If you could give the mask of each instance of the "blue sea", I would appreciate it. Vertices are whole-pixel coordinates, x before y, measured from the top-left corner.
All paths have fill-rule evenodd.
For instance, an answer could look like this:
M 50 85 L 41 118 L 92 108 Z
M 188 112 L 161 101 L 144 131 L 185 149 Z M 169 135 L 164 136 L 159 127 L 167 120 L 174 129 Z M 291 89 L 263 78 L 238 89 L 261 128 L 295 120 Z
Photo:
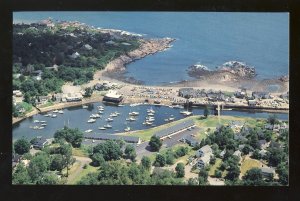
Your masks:
M 191 80 L 187 73 L 188 66 L 198 63 L 204 65 L 212 69 L 230 60 L 238 60 L 255 67 L 260 79 L 267 78 L 272 78 L 288 74 L 289 68 L 289 17 L 288 13 L 235 13 L 213 12 L 15 12 L 13 15 L 14 22 L 29 22 L 38 21 L 50 17 L 56 20 L 64 20 L 79 21 L 97 27 L 117 29 L 125 30 L 131 32 L 142 34 L 146 37 L 169 37 L 177 39 L 171 48 L 166 51 L 152 55 L 132 63 L 127 66 L 128 71 L 126 76 L 131 76 L 149 85 L 156 85 L 185 80 Z

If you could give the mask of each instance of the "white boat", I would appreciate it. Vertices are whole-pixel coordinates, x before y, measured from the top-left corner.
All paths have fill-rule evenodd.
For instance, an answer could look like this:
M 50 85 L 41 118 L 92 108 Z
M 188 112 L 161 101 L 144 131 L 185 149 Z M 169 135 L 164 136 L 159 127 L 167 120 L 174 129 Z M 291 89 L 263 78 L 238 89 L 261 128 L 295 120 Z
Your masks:
M 93 131 L 92 129 L 89 129 L 85 131 L 85 133 L 89 133 Z
M 164 119 L 165 122 L 168 122 L 170 120 L 168 119 Z
M 34 120 L 34 123 L 39 123 L 41 121 L 38 120 Z
M 180 113 L 186 116 L 192 115 L 194 113 L 187 111 L 181 111 Z
M 63 114 L 64 113 L 63 110 L 59 110 L 58 112 L 59 114 Z
M 144 123 L 147 125 L 152 125 L 154 123 L 147 121 Z
M 104 108 L 99 108 L 98 110 L 100 111 L 104 111 Z
M 170 106 L 172 105 L 168 106 L 169 108 L 173 108 L 175 106 Z
M 50 117 L 55 118 L 58 116 L 56 114 L 51 114 L 53 115 Z
M 170 116 L 169 121 L 172 121 L 176 118 L 172 117 L 171 117 Z
M 109 124 L 104 125 L 105 128 L 111 128 L 113 127 Z
M 42 120 L 43 121 L 38 121 L 41 123 L 46 123 L 46 121 Z
M 98 114 L 94 114 L 90 115 L 90 118 L 98 118 L 102 117 Z
M 114 113 L 117 115 L 119 115 L 122 114 L 116 111 Z
M 110 122 L 114 120 L 112 118 L 108 118 L 107 117 L 106 121 Z
M 149 109 L 147 109 L 147 113 L 155 113 L 155 112 L 152 108 L 152 107 Z
M 151 117 L 146 120 L 150 122 L 156 121 L 155 120 L 155 118 L 153 117 Z
M 101 114 L 105 113 L 102 111 L 97 112 L 100 114 Z
M 131 128 L 129 127 L 128 127 L 123 130 L 127 132 L 131 130 Z
M 184 107 L 180 105 L 174 105 L 173 108 L 183 109 Z
M 98 127 L 99 130 L 106 130 L 106 128 L 104 127 Z
M 43 116 L 48 117 L 50 116 L 50 114 L 46 114 Z
M 137 119 L 132 117 L 131 117 L 130 116 L 129 121 L 135 121 Z
M 41 126 L 47 126 L 47 124 L 46 123 L 42 123 Z
M 120 104 L 117 105 L 120 107 L 122 107 L 126 105 Z
M 154 113 L 148 113 L 148 116 L 154 116 Z
M 37 128 L 38 130 L 39 126 L 33 126 L 35 127 L 31 127 L 36 130 Z
M 89 107 L 86 105 L 82 105 L 83 110 L 84 109 L 87 109 Z
M 55 111 L 51 111 L 54 113 L 58 113 L 58 110 L 53 110 Z
M 139 114 L 139 112 L 130 112 L 129 115 L 134 116 L 140 115 Z
M 87 121 L 88 123 L 92 123 L 96 122 L 96 120 L 92 118 Z
M 115 113 L 112 113 L 111 112 L 110 117 L 116 117 L 119 116 Z
M 45 127 L 42 126 L 38 127 L 38 129 L 45 129 L 43 128 Z

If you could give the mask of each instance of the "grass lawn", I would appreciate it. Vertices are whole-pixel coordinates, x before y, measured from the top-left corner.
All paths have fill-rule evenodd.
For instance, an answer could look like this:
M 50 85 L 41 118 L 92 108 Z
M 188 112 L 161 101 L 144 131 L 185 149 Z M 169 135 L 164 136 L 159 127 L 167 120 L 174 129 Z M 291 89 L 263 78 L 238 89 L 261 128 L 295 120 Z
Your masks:
M 48 107 L 53 105 L 55 104 L 51 101 L 48 101 L 47 103 L 39 106 L 39 108 L 40 108 Z
M 252 168 L 259 167 L 257 168 L 262 167 L 263 163 L 258 160 L 247 158 L 249 159 L 247 159 L 242 163 L 241 168 L 241 172 L 244 176 L 246 172 Z
M 85 150 L 78 148 L 72 148 L 72 155 L 77 156 L 84 157 L 88 157 L 89 155 L 86 150 Z
M 75 184 L 81 180 L 81 178 L 82 178 L 88 174 L 89 173 L 96 172 L 98 169 L 98 167 L 94 167 L 89 165 L 87 165 L 87 168 L 82 170 L 73 180 L 68 183 L 71 184 Z
M 77 161 L 71 166 L 69 166 L 69 172 L 68 170 L 69 177 L 75 172 L 76 172 L 77 169 L 80 168 L 81 162 Z M 62 174 L 66 174 L 67 172 L 67 168 L 65 168 L 62 170 Z
M 215 175 L 215 171 L 221 164 L 222 160 L 220 158 L 216 158 L 216 163 L 213 165 L 212 165 L 208 174 L 210 175 L 208 176 L 214 176 Z

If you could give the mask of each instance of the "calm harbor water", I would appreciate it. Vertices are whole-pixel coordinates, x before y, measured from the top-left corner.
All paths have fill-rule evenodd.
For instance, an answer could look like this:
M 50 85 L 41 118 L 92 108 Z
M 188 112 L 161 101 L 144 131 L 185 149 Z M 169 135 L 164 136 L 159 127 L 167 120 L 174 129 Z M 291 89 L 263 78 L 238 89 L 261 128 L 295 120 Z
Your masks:
M 288 73 L 289 27 L 289 17 L 288 13 L 254 13 L 190 12 L 16 12 L 13 14 L 14 22 L 29 22 L 41 20 L 50 17 L 56 20 L 76 20 L 97 27 L 119 29 L 146 35 L 144 37 L 169 37 L 177 39 L 169 50 L 144 58 L 128 65 L 128 71 L 127 75 L 142 81 L 146 84 L 153 85 L 192 79 L 187 74 L 187 68 L 193 64 L 200 63 L 212 69 L 230 60 L 236 60 L 243 61 L 250 65 L 255 67 L 258 74 L 258 78 L 271 78 L 283 75 Z
M 155 112 L 155 119 L 154 123 L 156 126 L 164 124 L 166 118 L 174 117 L 176 121 L 185 117 L 180 113 L 181 109 L 170 108 L 165 106 L 155 106 L 143 105 L 132 107 L 128 105 L 121 107 L 111 105 L 107 106 L 102 103 L 89 104 L 89 106 L 86 110 L 81 107 L 64 108 L 64 114 L 57 114 L 57 118 L 46 117 L 42 114 L 38 114 L 28 118 L 14 125 L 13 126 L 13 140 L 19 139 L 23 136 L 29 139 L 31 139 L 37 136 L 42 136 L 49 138 L 53 137 L 55 131 L 64 127 L 65 124 L 72 128 L 79 128 L 82 132 L 91 128 L 94 132 L 111 134 L 121 132 L 128 126 L 133 130 L 137 130 L 149 128 L 151 127 L 142 124 L 147 116 L 147 109 L 152 107 Z M 262 112 L 238 111 L 222 111 L 220 115 L 242 116 L 258 118 L 267 118 L 270 113 Z M 104 113 L 102 114 L 102 118 L 97 119 L 95 123 L 86 123 L 91 114 L 96 114 L 100 105 L 104 106 Z M 107 124 L 106 120 L 112 112 L 117 112 L 121 113 L 118 117 L 114 117 L 112 122 L 108 124 L 112 125 L 112 129 L 102 130 L 97 129 Z M 39 125 L 39 123 L 34 123 L 34 120 L 47 121 L 47 126 L 41 130 L 35 130 L 29 127 L 32 126 Z M 131 122 L 125 120 L 129 117 L 128 113 L 133 111 L 141 113 L 136 117 L 137 120 Z M 192 108 L 191 111 L 196 115 L 203 115 L 203 108 Z M 281 114 L 276 114 L 279 119 L 288 120 L 288 114 Z

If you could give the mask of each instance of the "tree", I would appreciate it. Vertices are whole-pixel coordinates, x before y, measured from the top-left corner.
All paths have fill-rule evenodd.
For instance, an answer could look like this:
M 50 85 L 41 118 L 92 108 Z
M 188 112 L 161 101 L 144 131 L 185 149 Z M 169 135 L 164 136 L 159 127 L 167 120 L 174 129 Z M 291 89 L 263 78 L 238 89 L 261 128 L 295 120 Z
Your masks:
M 208 180 L 208 172 L 203 169 L 201 169 L 199 173 L 198 182 L 199 180 L 199 185 L 207 185 L 208 181 L 207 178 Z
M 149 157 L 145 156 L 143 156 L 141 160 L 141 163 L 142 167 L 146 169 L 147 170 L 149 170 L 151 167 L 151 161 Z
M 28 152 L 29 152 L 30 148 L 30 144 L 28 140 L 24 138 L 20 138 L 22 139 L 18 139 L 14 144 L 15 153 L 22 155 Z
M 204 117 L 207 118 L 209 114 L 209 110 L 207 105 L 206 105 L 203 112 Z
M 185 167 L 183 163 L 178 163 L 175 168 L 177 177 L 180 178 L 184 177 L 185 173 Z
M 280 123 L 279 122 L 277 117 L 274 113 L 274 115 L 271 115 L 269 116 L 267 121 L 269 121 L 267 122 L 271 124 L 272 125 Z
M 80 147 L 83 139 L 83 134 L 78 128 L 72 129 L 65 126 L 64 128 L 59 130 L 55 132 L 54 137 L 57 141 L 64 139 L 68 142 L 74 147 Z
M 238 179 L 238 178 L 240 174 L 240 168 L 237 166 L 234 166 L 230 167 L 226 176 L 226 179 L 233 181 Z
M 166 160 L 166 164 L 171 165 L 175 164 L 174 163 L 175 157 L 173 151 L 169 149 L 169 151 L 168 149 L 165 155 Z
M 134 162 L 137 155 L 135 149 L 132 145 L 128 144 L 125 149 L 124 154 L 125 152 L 125 158 L 129 159 Z
M 199 182 L 197 178 L 189 178 L 188 181 L 188 185 L 199 185 Z
M 98 153 L 102 154 L 105 160 L 105 161 L 116 160 L 120 159 L 120 158 L 122 155 L 121 147 L 119 145 L 116 141 L 108 140 L 103 143 L 101 143 L 97 145 L 93 148 L 93 154 Z
M 258 149 L 256 149 L 253 153 L 251 157 L 251 158 L 256 159 L 260 159 L 261 157 L 261 156 Z
M 217 178 L 221 178 L 222 176 L 222 171 L 221 171 L 217 169 L 215 171 L 215 177 Z
M 244 185 L 249 185 L 253 186 L 254 184 L 254 186 L 259 185 L 264 185 L 265 181 L 264 183 L 263 178 L 262 171 L 258 168 L 253 168 L 249 170 L 248 170 L 245 175 L 244 177 L 243 175 L 243 181 Z
M 283 162 L 287 161 L 287 157 L 286 152 L 285 154 L 282 148 L 277 148 L 273 147 L 275 148 L 270 148 L 268 153 L 267 151 L 267 158 L 268 162 L 271 166 L 276 167 L 282 162 Z
M 93 93 L 93 89 L 91 87 L 87 87 L 86 89 L 85 87 L 85 92 L 84 96 L 87 97 L 91 97 L 92 93 Z
M 28 172 L 30 177 L 32 181 L 32 182 L 36 182 L 39 177 L 40 177 L 42 173 L 46 172 L 49 168 L 50 164 L 50 160 L 49 155 L 44 152 L 41 152 L 39 153 L 33 157 L 33 158 L 30 162 L 28 168 Z
M 96 153 L 91 156 L 92 162 L 93 165 L 97 167 L 98 166 L 102 166 L 105 162 L 105 160 L 102 154 L 100 153 Z
M 55 185 L 59 184 L 59 181 L 58 176 L 53 173 L 47 172 L 48 173 L 43 173 L 38 179 L 36 183 L 40 185 Z
M 248 153 L 254 149 L 249 145 L 247 144 L 243 147 L 242 152 L 244 155 L 250 154 Z
M 150 140 L 149 145 L 153 151 L 159 151 L 160 147 L 161 149 L 162 144 L 161 140 L 157 137 L 153 135 Z
M 63 156 L 60 154 L 55 154 L 51 156 L 51 159 L 50 170 L 56 170 L 60 172 L 62 171 L 65 166 L 65 164 Z
M 176 157 L 180 157 L 185 156 L 188 152 L 188 147 L 180 147 L 176 150 L 175 155 Z
M 72 147 L 69 143 L 63 142 L 60 143 L 60 149 L 59 147 L 60 153 L 63 157 L 64 161 L 64 167 L 68 168 L 67 169 L 67 178 L 68 176 L 69 165 L 70 165 L 74 163 L 74 158 L 72 156 Z
M 288 176 L 289 178 L 288 168 L 286 164 L 284 163 L 280 163 L 277 168 L 276 171 L 278 174 L 279 178 L 279 182 L 283 185 L 288 185 Z
M 166 163 L 166 159 L 164 155 L 160 154 L 157 154 L 154 162 L 154 166 L 160 167 L 164 167 Z
M 12 184 L 19 184 L 17 185 L 24 184 L 30 184 L 31 182 L 31 180 L 27 170 L 23 163 L 22 162 L 17 165 L 15 170 L 12 175 Z
M 212 165 L 214 165 L 216 161 L 216 159 L 213 155 L 210 159 L 209 163 Z

